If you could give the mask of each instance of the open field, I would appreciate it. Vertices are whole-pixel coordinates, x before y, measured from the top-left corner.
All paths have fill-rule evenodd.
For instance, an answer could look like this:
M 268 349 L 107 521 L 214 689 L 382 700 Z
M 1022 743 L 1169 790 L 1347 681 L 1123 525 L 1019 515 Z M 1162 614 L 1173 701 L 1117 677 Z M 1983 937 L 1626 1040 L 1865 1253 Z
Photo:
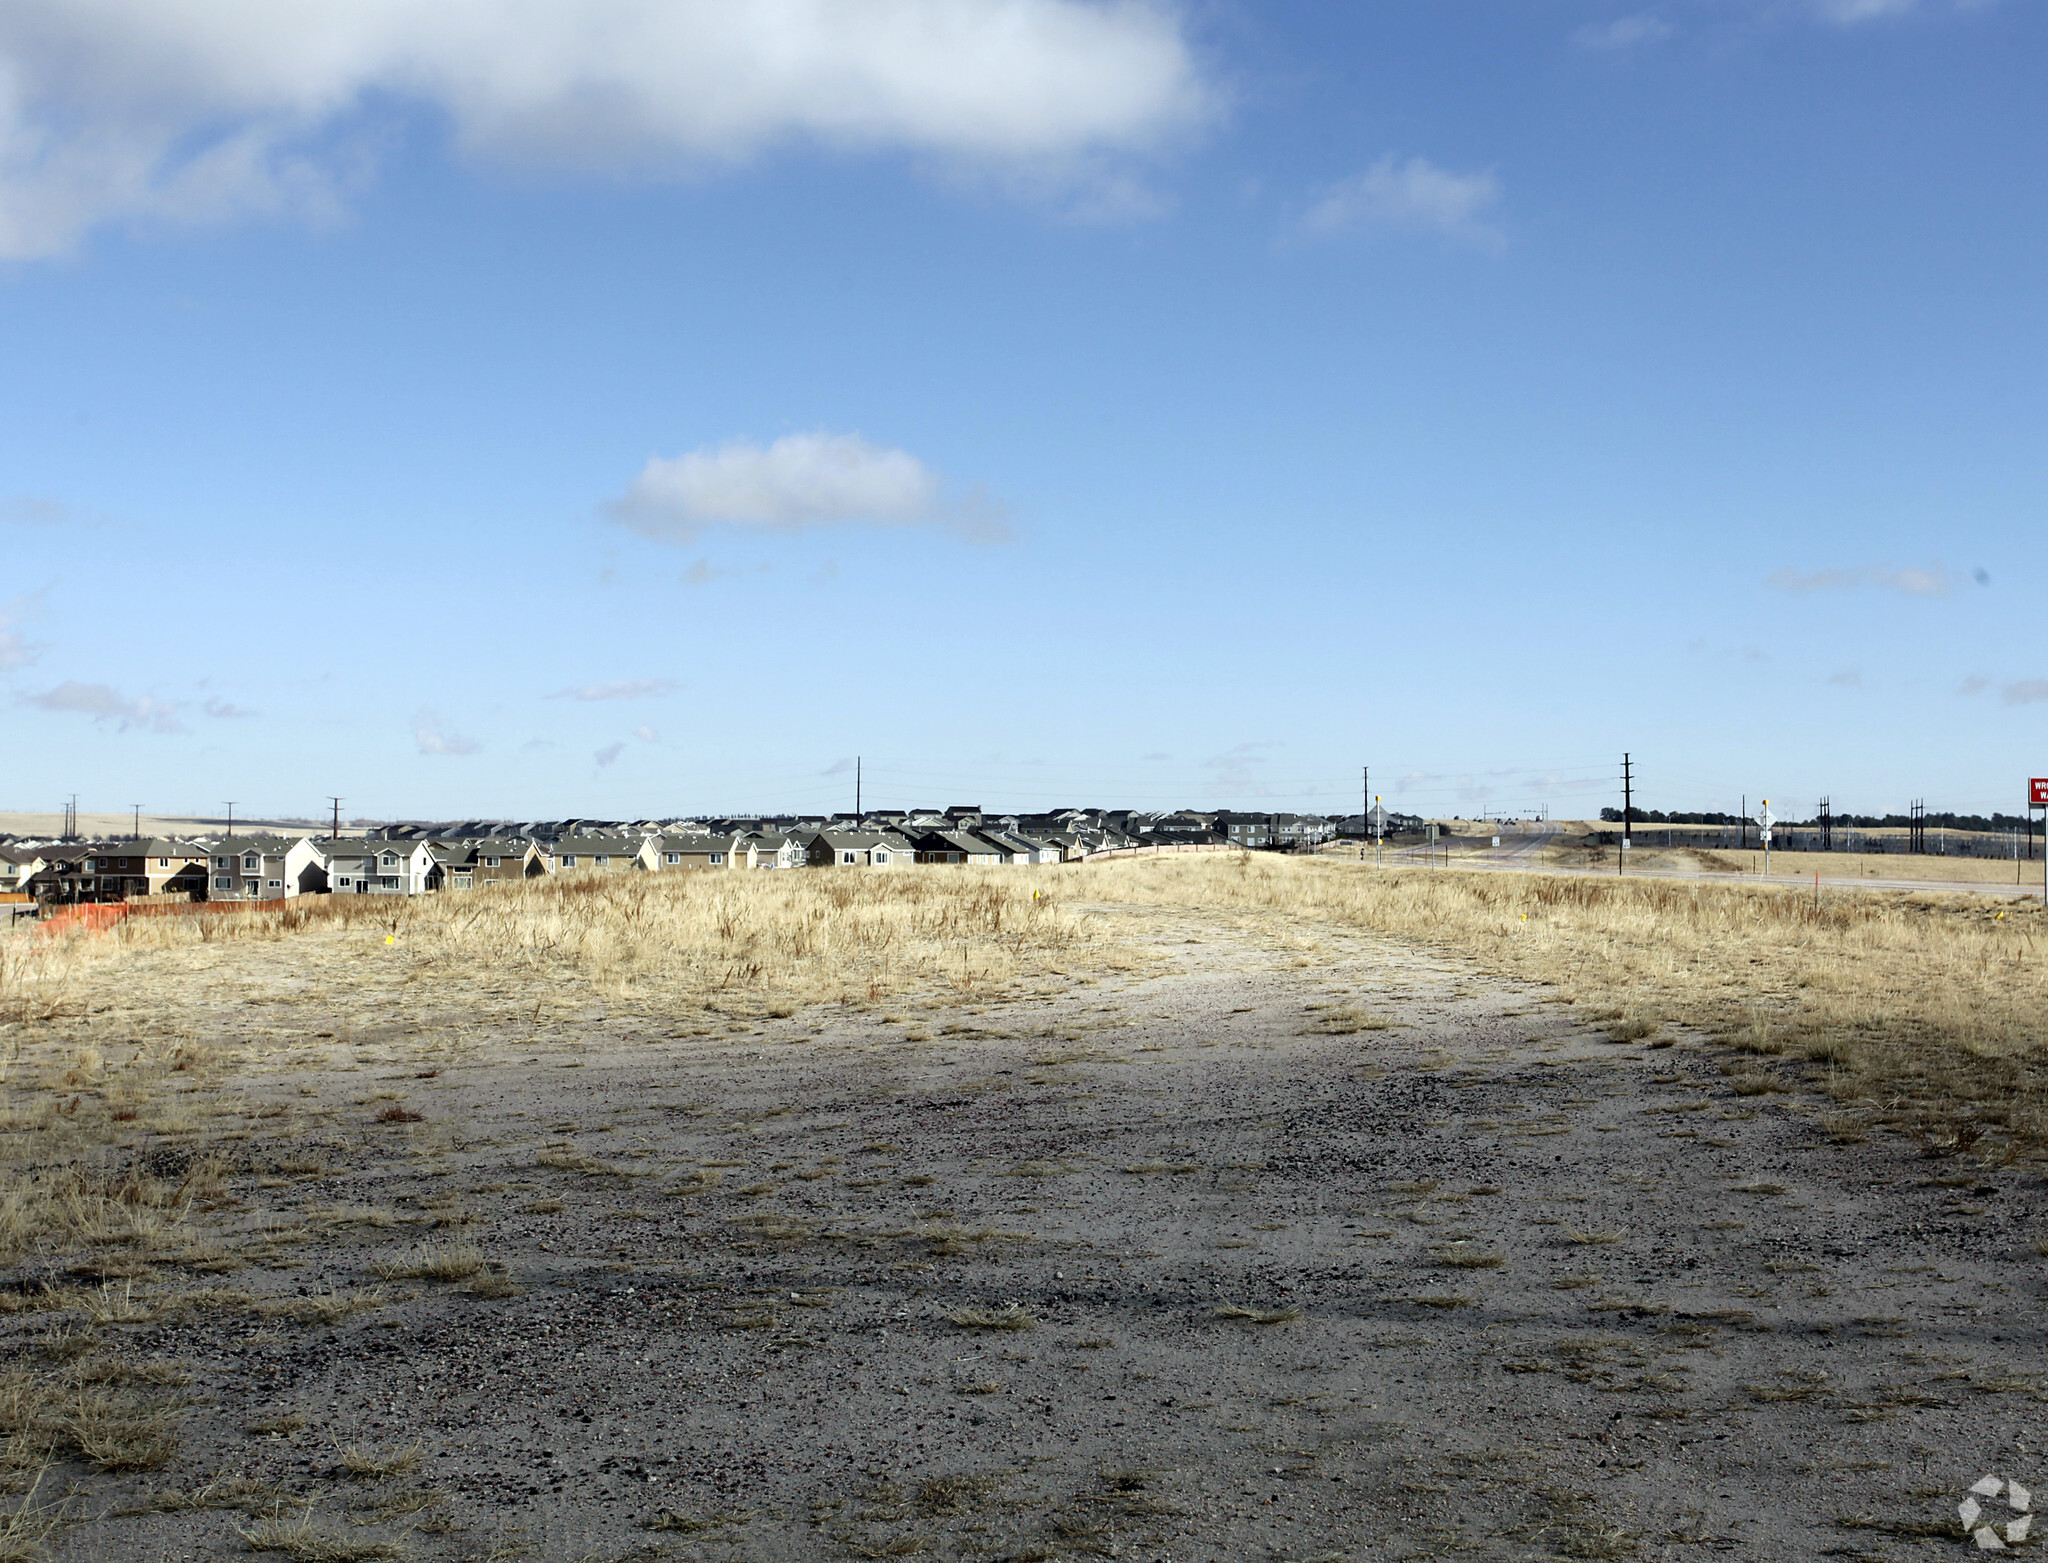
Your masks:
M 1789 882 L 1820 875 L 1823 882 L 1865 879 L 1931 881 L 2006 887 L 2039 895 L 2042 888 L 2041 861 L 2020 859 L 2016 869 L 2011 860 L 1918 854 L 1772 851 L 1769 862 L 1770 878 Z M 1762 850 L 1717 850 L 1639 845 L 1629 850 L 1629 868 L 1638 871 L 1674 870 L 1689 873 L 1761 877 L 1765 866 Z M 1545 866 L 1578 867 L 1604 865 L 1612 869 L 1618 849 L 1571 846 L 1561 843 L 1544 848 L 1540 860 Z M 1461 842 L 1453 853 L 1453 861 L 1468 850 Z
M 115 935 L 0 946 L 0 1111 L 0 1445 L 14 1495 L 0 1502 L 0 1557 L 601 1558 L 1509 1557 L 1912 1556 L 1985 1469 L 2031 1479 L 2048 1359 L 2041 1337 L 2040 911 L 1982 901 L 1766 887 L 1406 870 L 1257 856 L 1132 860 L 1054 870 L 553 881 L 504 894 L 123 925 Z

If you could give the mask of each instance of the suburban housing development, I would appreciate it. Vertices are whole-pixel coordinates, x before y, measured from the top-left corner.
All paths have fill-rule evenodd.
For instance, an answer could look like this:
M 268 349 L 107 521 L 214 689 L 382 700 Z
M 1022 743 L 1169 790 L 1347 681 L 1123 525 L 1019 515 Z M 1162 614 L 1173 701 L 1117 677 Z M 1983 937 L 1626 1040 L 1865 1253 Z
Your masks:
M 472 821 L 383 825 L 355 834 L 243 829 L 179 840 L 0 841 L 0 893 L 37 906 L 144 901 L 266 901 L 312 894 L 408 895 L 477 889 L 550 875 L 782 869 L 889 869 L 917 865 L 1036 866 L 1162 846 L 1304 851 L 1360 826 L 1360 820 L 1288 813 L 1066 809 L 1037 814 L 1001 814 L 958 804 L 941 810 L 881 810 L 824 816 L 767 816 L 627 822 L 578 819 L 543 822 Z M 1392 816 L 1387 829 L 1420 823 Z

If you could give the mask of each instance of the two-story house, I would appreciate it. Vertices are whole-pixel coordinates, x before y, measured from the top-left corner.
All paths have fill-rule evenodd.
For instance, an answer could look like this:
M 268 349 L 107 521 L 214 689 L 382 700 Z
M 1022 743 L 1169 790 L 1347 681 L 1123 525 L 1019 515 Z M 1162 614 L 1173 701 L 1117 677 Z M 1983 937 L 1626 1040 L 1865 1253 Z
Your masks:
M 430 842 L 421 840 L 342 839 L 316 842 L 328 892 L 335 894 L 421 895 L 433 887 L 437 865 Z
M 549 845 L 549 870 L 559 873 L 622 873 L 654 866 L 647 860 L 654 855 L 653 837 L 593 836 L 562 837 Z
M 206 897 L 210 900 L 277 900 L 327 888 L 322 854 L 309 837 L 260 836 L 229 837 L 208 849 Z
M 202 900 L 206 895 L 209 853 L 205 847 L 163 839 L 105 844 L 95 849 L 88 866 L 98 877 L 102 899 L 183 892 Z

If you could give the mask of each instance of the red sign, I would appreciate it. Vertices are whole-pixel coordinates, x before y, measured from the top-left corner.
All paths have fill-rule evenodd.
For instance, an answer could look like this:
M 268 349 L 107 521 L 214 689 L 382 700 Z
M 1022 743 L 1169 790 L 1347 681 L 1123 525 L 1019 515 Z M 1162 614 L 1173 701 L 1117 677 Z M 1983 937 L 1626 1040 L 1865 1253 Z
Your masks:
M 2048 778 L 2037 777 L 2030 779 L 2029 785 L 2030 797 L 2030 804 L 2034 806 L 2048 806 Z

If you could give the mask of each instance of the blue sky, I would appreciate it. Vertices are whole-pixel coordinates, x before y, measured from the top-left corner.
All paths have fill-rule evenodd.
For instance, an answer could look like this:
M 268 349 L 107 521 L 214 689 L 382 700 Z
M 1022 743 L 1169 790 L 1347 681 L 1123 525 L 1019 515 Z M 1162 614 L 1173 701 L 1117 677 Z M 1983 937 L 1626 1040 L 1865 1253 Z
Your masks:
M 850 807 L 850 757 L 864 755 L 870 804 L 1349 806 L 1365 763 L 1390 804 L 1441 813 L 1610 803 L 1626 749 L 1650 807 L 1732 807 L 1742 795 L 1859 810 L 2014 807 L 2048 759 L 2048 297 L 2048 14 L 2038 0 L 1733 0 L 1095 5 L 1066 0 L 388 5 L 207 0 L 24 0 L 0 17 L 0 67 L 26 86 L 0 109 L 0 684 L 8 737 L 1 803 L 312 814 L 334 793 L 362 816 L 631 814 Z

